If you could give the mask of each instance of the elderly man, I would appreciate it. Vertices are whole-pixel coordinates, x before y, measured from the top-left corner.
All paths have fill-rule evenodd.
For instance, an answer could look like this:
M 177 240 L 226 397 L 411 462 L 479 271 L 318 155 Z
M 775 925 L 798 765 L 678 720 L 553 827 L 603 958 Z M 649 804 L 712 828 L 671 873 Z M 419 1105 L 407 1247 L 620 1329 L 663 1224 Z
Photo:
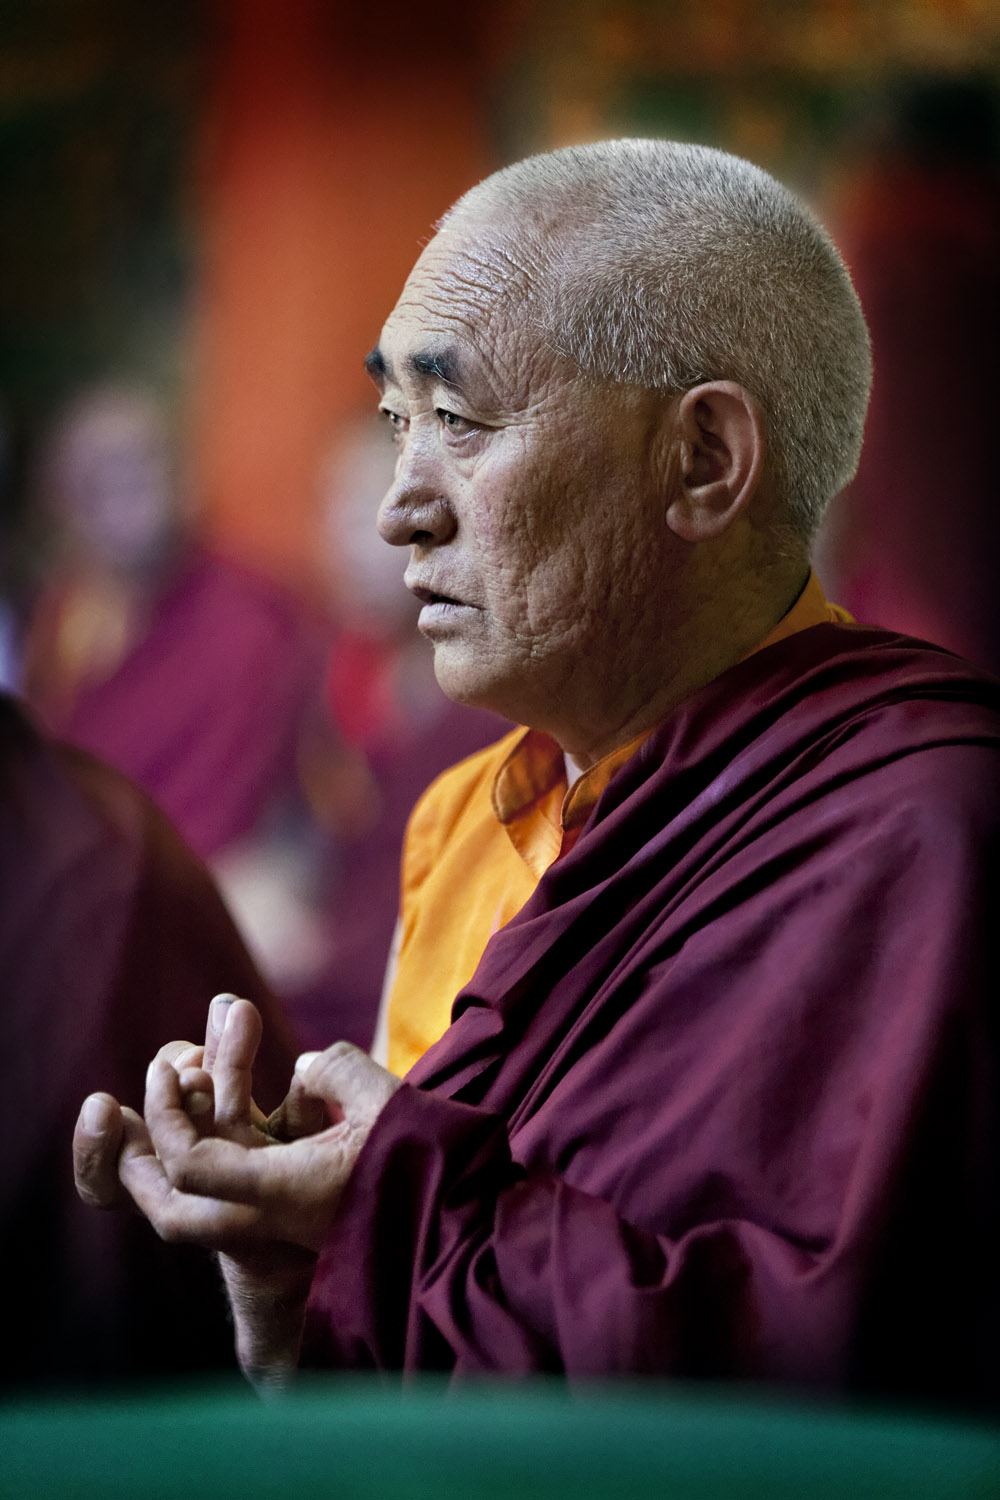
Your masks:
M 808 541 L 825 505 L 855 470 L 869 384 L 868 338 L 848 276 L 825 232 L 787 191 L 748 164 L 704 148 L 625 140 L 556 152 L 502 170 L 459 201 L 419 259 L 369 361 L 398 449 L 397 475 L 378 516 L 385 540 L 411 548 L 408 574 L 444 690 L 528 726 L 441 777 L 416 808 L 405 853 L 399 963 L 389 1011 L 390 1072 L 343 1043 L 301 1059 L 285 1106 L 266 1122 L 252 1103 L 249 1076 L 261 1025 L 251 1004 L 218 1000 L 208 1049 L 172 1043 L 150 1067 L 144 1119 L 99 1095 L 76 1145 L 80 1186 L 98 1204 L 130 1194 L 164 1237 L 221 1251 L 244 1369 L 263 1385 L 296 1365 L 719 1377 L 974 1402 L 995 1386 L 997 1175 L 996 966 L 987 902 L 1000 822 L 1000 696 L 995 682 L 938 649 L 841 622 L 808 570 Z

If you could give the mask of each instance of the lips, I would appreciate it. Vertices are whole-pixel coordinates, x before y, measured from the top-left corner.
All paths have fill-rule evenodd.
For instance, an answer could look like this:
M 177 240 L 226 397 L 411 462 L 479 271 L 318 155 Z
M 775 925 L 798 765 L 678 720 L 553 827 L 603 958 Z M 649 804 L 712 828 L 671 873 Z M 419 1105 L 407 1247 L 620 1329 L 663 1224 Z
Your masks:
M 408 583 L 407 586 L 413 594 L 422 604 L 429 605 L 441 604 L 462 605 L 464 601 L 452 595 L 439 592 L 424 586 Z

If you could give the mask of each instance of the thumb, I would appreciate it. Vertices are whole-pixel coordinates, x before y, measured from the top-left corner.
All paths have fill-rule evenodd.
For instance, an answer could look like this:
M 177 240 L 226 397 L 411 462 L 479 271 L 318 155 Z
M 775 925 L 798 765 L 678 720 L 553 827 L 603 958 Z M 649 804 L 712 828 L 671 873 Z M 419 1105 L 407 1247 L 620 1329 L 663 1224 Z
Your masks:
M 403 1080 L 377 1063 L 365 1052 L 350 1043 L 341 1040 L 322 1052 L 304 1053 L 295 1065 L 295 1080 L 307 1094 L 322 1099 L 335 1119 L 342 1117 L 353 1123 L 367 1123 L 373 1121 L 400 1086 Z
M 88 1097 L 83 1105 L 73 1138 L 73 1164 L 77 1191 L 82 1200 L 92 1206 L 102 1208 L 118 1207 L 127 1200 L 121 1189 L 118 1176 L 118 1159 L 122 1144 L 124 1127 L 121 1107 L 116 1099 L 107 1094 L 99 1093 Z

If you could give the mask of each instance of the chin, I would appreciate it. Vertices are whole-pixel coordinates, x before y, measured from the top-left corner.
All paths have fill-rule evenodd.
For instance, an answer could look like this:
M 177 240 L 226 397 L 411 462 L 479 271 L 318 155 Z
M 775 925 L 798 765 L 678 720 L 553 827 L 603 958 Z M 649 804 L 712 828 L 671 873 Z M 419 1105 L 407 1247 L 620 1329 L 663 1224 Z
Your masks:
M 515 705 L 519 696 L 515 686 L 507 678 L 484 670 L 482 664 L 467 659 L 457 660 L 444 648 L 436 647 L 434 661 L 435 676 L 442 691 L 452 701 L 470 707 L 489 710 L 515 722 L 524 722 L 517 713 Z

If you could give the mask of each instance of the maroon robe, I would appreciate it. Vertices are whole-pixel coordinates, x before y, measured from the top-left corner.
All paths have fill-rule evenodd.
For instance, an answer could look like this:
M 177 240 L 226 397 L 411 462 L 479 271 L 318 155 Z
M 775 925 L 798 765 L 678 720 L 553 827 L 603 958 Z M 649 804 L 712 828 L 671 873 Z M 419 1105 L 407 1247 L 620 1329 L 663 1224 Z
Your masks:
M 304 728 L 319 709 L 327 637 L 280 587 L 229 559 L 193 549 L 151 601 L 147 627 L 108 677 L 81 681 L 68 699 L 45 684 L 44 643 L 53 626 L 44 611 L 37 627 L 42 661 L 32 702 L 51 732 L 109 762 L 141 785 L 165 811 L 190 846 L 204 859 L 251 835 L 289 797 L 300 798 L 297 757 Z
M 210 996 L 228 989 L 252 998 L 265 1010 L 268 1034 L 259 1081 L 261 1098 L 270 1108 L 283 1096 L 295 1057 L 280 1014 L 250 961 L 206 871 L 138 788 L 85 753 L 45 741 L 11 698 L 0 694 L 0 1009 L 3 1041 L 0 1086 L 4 1107 L 4 1148 L 0 1155 L 0 1256 L 5 1282 L 4 1347 L 0 1384 L 57 1383 L 200 1372 L 233 1365 L 231 1329 L 215 1266 L 200 1251 L 162 1245 L 139 1215 L 94 1212 L 76 1197 L 70 1147 L 76 1117 L 86 1093 L 103 1088 L 141 1109 L 147 1061 L 164 1042 L 180 1037 L 201 1040 Z
M 712 1377 L 970 1404 L 997 1395 L 998 1343 L 998 914 L 995 900 L 1000 824 L 1000 684 L 945 652 L 881 632 L 823 624 L 766 649 L 727 672 L 678 708 L 609 784 L 576 847 L 549 871 L 521 913 L 492 939 L 444 1034 L 385 1109 L 360 1156 L 316 1272 L 308 1316 L 304 1363 L 481 1372 Z

